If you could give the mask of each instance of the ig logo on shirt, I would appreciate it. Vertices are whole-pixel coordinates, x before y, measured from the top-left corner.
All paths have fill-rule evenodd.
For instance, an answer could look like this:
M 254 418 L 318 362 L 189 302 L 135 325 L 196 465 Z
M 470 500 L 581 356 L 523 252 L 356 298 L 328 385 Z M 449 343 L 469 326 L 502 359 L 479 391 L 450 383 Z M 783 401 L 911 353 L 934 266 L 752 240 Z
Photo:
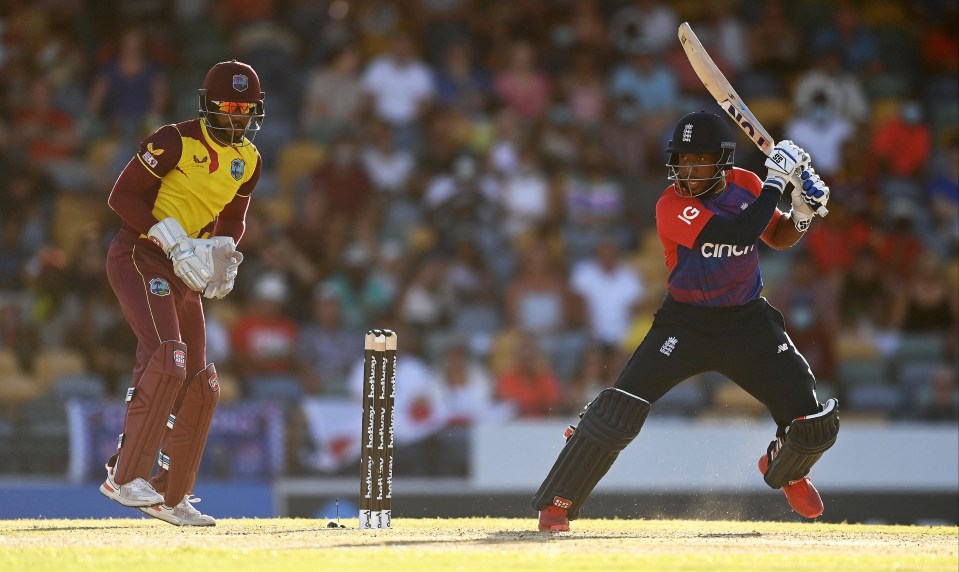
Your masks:
M 686 206 L 681 214 L 677 215 L 679 219 L 688 225 L 691 225 L 693 219 L 695 219 L 700 214 L 700 210 L 696 208 L 691 206 Z

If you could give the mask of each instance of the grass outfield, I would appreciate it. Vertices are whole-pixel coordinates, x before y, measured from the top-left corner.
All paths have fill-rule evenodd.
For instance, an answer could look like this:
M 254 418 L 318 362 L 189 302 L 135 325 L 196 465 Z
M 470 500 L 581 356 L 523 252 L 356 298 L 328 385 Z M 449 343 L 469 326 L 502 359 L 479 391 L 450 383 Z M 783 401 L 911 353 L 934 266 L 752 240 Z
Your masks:
M 95 572 L 161 570 L 175 571 L 298 571 L 337 570 L 341 572 L 451 570 L 486 572 L 513 570 L 555 572 L 561 570 L 648 571 L 686 570 L 755 571 L 956 571 L 959 567 L 959 528 L 950 526 L 931 527 L 720 521 L 640 520 L 577 520 L 570 533 L 542 533 L 529 531 L 536 523 L 530 519 L 399 519 L 391 530 L 328 529 L 323 521 L 304 519 L 223 519 L 213 528 L 180 529 L 159 521 L 143 519 L 72 520 L 0 520 L 0 569 L 4 571 L 55 572 L 86 571 Z M 356 520 L 342 522 L 355 528 Z

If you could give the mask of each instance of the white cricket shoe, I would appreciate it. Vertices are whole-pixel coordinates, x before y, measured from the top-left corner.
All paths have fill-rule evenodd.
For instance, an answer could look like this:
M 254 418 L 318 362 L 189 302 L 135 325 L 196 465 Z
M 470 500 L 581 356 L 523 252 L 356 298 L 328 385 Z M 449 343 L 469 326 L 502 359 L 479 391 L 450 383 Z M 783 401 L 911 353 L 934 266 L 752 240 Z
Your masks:
M 203 514 L 194 507 L 192 503 L 200 502 L 201 498 L 193 498 L 189 495 L 185 495 L 182 501 L 172 508 L 163 504 L 147 507 L 141 507 L 140 510 L 146 514 L 177 526 L 216 526 L 216 519 L 208 515 Z
M 147 507 L 163 502 L 163 496 L 157 492 L 149 482 L 139 477 L 126 484 L 118 485 L 114 480 L 114 469 L 107 466 L 107 478 L 98 489 L 105 496 L 127 507 Z

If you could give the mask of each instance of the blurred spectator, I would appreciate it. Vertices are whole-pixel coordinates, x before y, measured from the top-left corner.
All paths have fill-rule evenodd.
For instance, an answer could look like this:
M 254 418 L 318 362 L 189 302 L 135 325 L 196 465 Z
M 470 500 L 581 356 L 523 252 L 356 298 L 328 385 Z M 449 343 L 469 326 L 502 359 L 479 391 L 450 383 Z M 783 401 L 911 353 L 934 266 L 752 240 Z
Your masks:
M 845 0 L 836 4 L 832 23 L 818 27 L 812 32 L 810 40 L 815 55 L 827 51 L 839 50 L 843 68 L 862 77 L 876 72 L 881 69 L 879 44 L 873 30 L 861 22 L 860 13 L 861 5 Z
M 463 152 L 456 156 L 447 170 L 438 172 L 428 180 L 422 203 L 427 219 L 436 230 L 442 243 L 451 244 L 456 237 L 467 236 L 474 238 L 487 250 L 497 242 L 496 233 L 499 212 L 497 202 L 499 198 L 499 189 L 494 179 L 484 172 L 478 158 L 473 153 Z
M 606 53 L 608 46 L 607 22 L 603 10 L 603 0 L 581 0 L 572 3 L 570 19 L 565 23 L 571 36 L 571 45 L 578 50 L 591 51 L 595 53 Z
M 19 168 L 10 170 L 0 184 L 0 223 L 10 235 L 11 252 L 19 251 L 23 255 L 29 256 L 47 243 L 51 230 L 50 226 L 57 200 L 56 187 L 52 180 L 40 169 L 28 165 L 24 165 Z M 17 249 L 12 249 L 13 242 L 17 242 Z
M 609 30 L 611 42 L 623 54 L 635 54 L 641 52 L 660 52 L 672 47 L 679 24 L 675 10 L 660 0 L 634 0 L 615 11 L 610 19 Z
M 857 77 L 842 70 L 840 55 L 834 50 L 829 50 L 814 60 L 814 65 L 797 79 L 793 95 L 793 105 L 796 110 L 805 111 L 816 105 L 825 105 L 830 116 L 843 118 L 855 124 L 863 124 L 870 119 L 870 106 L 861 81 Z
M 546 356 L 539 347 L 536 334 L 529 333 L 523 334 L 520 343 L 516 346 L 512 364 L 497 377 L 496 388 L 497 399 L 511 403 L 516 407 L 521 417 L 532 418 L 551 416 L 562 413 L 563 392 L 559 381 L 555 375 Z
M 871 322 L 878 313 L 891 306 L 891 296 L 895 289 L 891 287 L 894 282 L 886 274 L 874 249 L 869 246 L 858 251 L 851 259 L 848 272 L 844 273 L 839 287 L 838 304 L 841 327 L 854 328 L 865 322 Z
M 585 337 L 580 329 L 583 319 L 582 300 L 570 287 L 564 274 L 558 270 L 549 255 L 545 243 L 537 241 L 532 243 L 522 255 L 518 272 L 506 285 L 506 307 L 507 325 L 513 330 L 535 337 L 538 347 L 547 353 L 553 368 L 562 376 L 570 374 L 585 343 Z
M 549 220 L 553 214 L 553 207 L 548 179 L 542 169 L 540 157 L 536 149 L 528 146 L 519 151 L 517 167 L 515 171 L 503 177 L 498 197 L 501 211 L 503 233 L 512 238 L 531 231 Z
M 800 251 L 791 258 L 787 275 L 776 287 L 770 296 L 770 303 L 783 314 L 792 342 L 809 364 L 811 370 L 816 372 L 817 377 L 832 379 L 836 372 L 835 335 L 838 324 L 838 295 L 835 283 L 820 277 L 812 260 L 807 253 Z
M 416 270 L 412 278 L 399 295 L 397 312 L 400 318 L 422 331 L 435 331 L 445 326 L 452 309 L 450 298 L 450 293 L 444 280 L 445 268 L 445 261 L 438 259 L 425 260 Z
M 302 60 L 308 65 L 329 61 L 330 56 L 346 45 L 352 43 L 355 33 L 350 17 L 351 15 L 350 4 L 346 2 L 318 2 L 314 0 L 291 0 L 288 4 L 283 24 L 296 36 L 302 52 Z
M 361 154 L 362 164 L 374 188 L 389 199 L 399 198 L 406 194 L 410 183 L 415 173 L 416 165 L 416 158 L 410 149 L 396 145 L 388 125 L 382 122 L 372 122 L 364 145 Z
M 938 156 L 931 183 L 928 188 L 928 198 L 934 236 L 934 247 L 944 256 L 956 256 L 959 251 L 959 129 L 954 129 L 945 135 L 940 158 Z
M 509 107 L 502 107 L 495 112 L 493 131 L 489 145 L 489 163 L 492 173 L 499 176 L 509 175 L 515 172 L 518 167 L 519 150 L 523 143 L 523 137 L 518 116 Z
M 834 200 L 829 203 L 829 216 L 818 221 L 807 233 L 805 242 L 818 271 L 828 276 L 839 277 L 850 267 L 854 258 L 860 250 L 874 241 L 874 234 L 869 221 L 853 213 L 839 200 Z
M 905 283 L 897 290 L 893 309 L 898 329 L 905 333 L 935 333 L 944 334 L 955 331 L 959 325 L 959 293 L 949 287 L 945 274 L 945 266 L 933 253 L 925 252 L 917 256 L 913 271 L 903 276 Z
M 373 110 L 376 116 L 390 124 L 398 137 L 397 144 L 417 146 L 418 142 L 418 121 L 422 119 L 435 96 L 435 87 L 433 81 L 433 73 L 429 66 L 416 56 L 412 39 L 408 35 L 399 33 L 392 38 L 389 52 L 373 58 L 363 72 L 361 81 L 364 90 L 372 99 Z
M 560 77 L 558 85 L 561 96 L 561 100 L 571 113 L 573 120 L 579 124 L 590 126 L 598 124 L 602 118 L 605 107 L 607 92 L 601 65 L 591 53 L 579 53 L 574 56 L 573 67 Z
M 272 273 L 265 273 L 256 278 L 249 304 L 241 312 L 231 330 L 231 343 L 236 372 L 241 378 L 246 394 L 250 396 L 255 384 L 274 379 L 293 379 L 301 373 L 296 347 L 299 330 L 298 325 L 285 314 L 284 306 L 289 300 L 289 287 L 283 276 Z
M 357 360 L 362 358 L 362 346 L 358 342 L 361 333 L 343 326 L 341 302 L 336 292 L 330 285 L 321 283 L 317 285 L 312 297 L 311 315 L 302 325 L 297 342 L 297 353 L 306 370 L 309 387 L 315 388 L 317 393 L 324 395 L 346 395 L 348 374 Z
M 324 204 L 331 218 L 344 218 L 354 224 L 357 218 L 370 215 L 369 210 L 373 204 L 373 186 L 363 166 L 357 141 L 352 136 L 342 135 L 333 143 L 328 156 L 328 160 L 321 164 L 312 174 L 309 187 L 305 192 L 323 195 L 325 199 Z
M 950 76 L 954 78 L 959 72 L 959 6 L 943 4 L 944 13 L 938 17 L 930 18 L 928 28 L 925 28 L 920 40 L 924 67 L 934 77 Z
M 361 62 L 360 54 L 354 45 L 348 44 L 339 47 L 330 54 L 323 65 L 310 70 L 306 75 L 300 119 L 300 127 L 303 132 L 323 142 L 329 142 L 346 132 L 354 128 L 360 119 L 364 103 L 364 95 L 359 73 Z
M 469 237 L 465 236 L 455 240 L 444 279 L 451 298 L 451 307 L 454 309 L 450 325 L 457 334 L 469 340 L 475 347 L 488 348 L 492 337 L 503 325 L 502 310 L 497 277 L 488 260 L 476 241 Z
M 643 299 L 645 292 L 645 288 L 641 277 L 635 269 L 621 260 L 619 248 L 615 240 L 606 236 L 598 242 L 593 257 L 581 261 L 574 266 L 571 274 L 570 283 L 573 290 L 581 296 L 585 304 L 590 333 L 606 350 L 613 350 L 626 335 L 632 318 Z
M 659 140 L 652 137 L 643 119 L 642 113 L 635 101 L 630 97 L 608 98 L 599 136 L 610 163 L 621 176 L 629 180 L 639 179 L 646 174 L 647 162 L 650 157 L 662 155 L 662 149 L 657 149 L 652 154 L 652 149 Z M 640 193 L 630 193 L 630 195 L 637 195 Z
M 600 343 L 590 343 L 583 349 L 577 369 L 570 382 L 568 391 L 565 397 L 565 408 L 567 413 L 574 414 L 579 413 L 600 391 L 613 385 L 615 373 L 618 364 L 612 358 L 617 354 Z
M 26 160 L 34 165 L 41 166 L 72 159 L 78 151 L 80 138 L 73 116 L 54 103 L 51 85 L 44 77 L 37 77 L 31 82 L 29 99 L 13 111 L 13 136 L 26 152 Z
M 815 160 L 815 170 L 827 181 L 841 169 L 842 149 L 844 143 L 855 136 L 854 126 L 845 118 L 835 115 L 828 103 L 828 98 L 823 91 L 812 96 L 809 106 L 801 109 L 801 114 L 790 119 L 785 129 L 785 136 L 807 151 Z
M 786 2 L 782 0 L 767 0 L 757 5 L 758 11 L 751 19 L 748 34 L 748 50 L 751 63 L 750 70 L 757 75 L 762 75 L 767 81 L 776 82 L 783 74 L 789 76 L 795 74 L 800 60 L 799 56 L 802 45 L 799 29 L 796 23 L 786 12 Z
M 491 93 L 491 82 L 487 74 L 474 64 L 474 56 L 471 45 L 465 40 L 460 40 L 450 44 L 445 50 L 441 62 L 436 71 L 435 83 L 436 87 L 436 99 L 438 104 L 456 110 L 469 118 L 476 118 L 486 113 Z
M 364 244 L 352 243 L 345 248 L 339 269 L 329 278 L 328 285 L 331 292 L 335 292 L 340 301 L 343 312 L 343 325 L 351 330 L 359 331 L 371 328 L 387 309 L 393 297 L 393 293 L 388 282 L 381 276 L 378 270 L 373 264 L 373 254 Z
M 936 369 L 927 387 L 927 397 L 920 407 L 920 414 L 923 420 L 941 422 L 956 422 L 959 418 L 959 377 L 955 368 L 944 365 Z
M 108 60 L 100 66 L 90 89 L 88 104 L 89 117 L 100 120 L 107 133 L 120 137 L 120 145 L 115 154 L 116 160 L 126 162 L 141 137 L 160 127 L 169 99 L 167 73 L 149 53 L 146 34 L 142 28 L 134 26 L 124 29 Z M 115 172 L 123 166 L 118 164 Z
M 711 2 L 706 9 L 708 18 L 704 25 L 697 25 L 696 29 L 699 38 L 725 62 L 731 78 L 735 78 L 738 86 L 738 74 L 751 67 L 748 33 L 744 21 L 736 12 L 736 7 L 733 2 Z M 769 22 L 762 22 L 762 27 L 770 26 Z M 777 42 L 782 40 L 778 37 Z
M 926 177 L 931 155 L 931 135 L 930 130 L 924 119 L 924 114 L 921 104 L 915 100 L 904 100 L 900 106 L 898 114 L 877 125 L 872 139 L 871 152 L 872 172 L 870 176 L 876 179 L 884 201 L 890 201 L 901 198 L 917 201 L 921 199 L 921 186 L 919 181 Z
M 70 277 L 68 273 L 68 258 L 64 251 L 51 245 L 38 249 L 25 266 L 26 281 L 30 295 L 30 307 L 32 326 L 39 346 L 45 348 L 61 348 L 68 347 L 69 339 L 69 328 L 78 318 L 80 311 L 80 302 L 69 293 Z
M 438 464 L 442 475 L 455 475 L 464 476 L 468 474 L 471 450 L 471 429 L 474 425 L 490 420 L 504 421 L 510 414 L 510 409 L 496 408 L 493 401 L 493 384 L 490 372 L 480 363 L 471 358 L 468 344 L 462 339 L 455 339 L 446 350 L 442 365 L 438 370 L 437 377 L 441 385 L 440 395 L 447 415 L 447 423 L 439 432 L 438 440 L 441 447 L 440 457 L 444 461 Z
M 611 97 L 619 99 L 625 98 L 634 102 L 646 129 L 658 141 L 668 126 L 673 123 L 678 110 L 679 94 L 676 76 L 672 69 L 662 63 L 662 59 L 651 51 L 640 51 L 633 54 L 626 64 L 622 64 L 613 69 L 609 82 L 609 90 Z
M 263 71 L 258 74 L 262 85 L 270 86 L 269 95 L 270 101 L 269 114 L 273 132 L 281 125 L 286 126 L 297 118 L 296 110 L 300 107 L 302 84 L 297 56 L 300 50 L 296 36 L 288 27 L 276 19 L 276 0 L 265 0 L 257 14 L 247 5 L 249 20 L 240 23 L 232 35 L 231 52 L 237 60 L 246 62 L 254 68 Z
M 551 97 L 552 83 L 549 77 L 537 66 L 535 46 L 526 40 L 516 40 L 510 47 L 505 66 L 496 72 L 493 80 L 494 92 L 499 98 L 516 116 L 521 121 L 539 120 L 545 115 Z
M 602 237 L 607 236 L 622 245 L 628 243 L 628 230 L 624 225 L 625 204 L 624 191 L 620 182 L 610 171 L 604 151 L 598 142 L 585 142 L 581 154 L 580 168 L 569 173 L 561 183 L 565 202 L 564 236 L 570 261 L 574 263 L 591 254 Z
M 901 198 L 885 204 L 887 217 L 886 232 L 881 234 L 877 247 L 880 260 L 887 272 L 898 279 L 908 279 L 915 267 L 919 256 L 925 250 L 922 241 L 917 231 L 917 223 L 918 205 L 910 199 Z

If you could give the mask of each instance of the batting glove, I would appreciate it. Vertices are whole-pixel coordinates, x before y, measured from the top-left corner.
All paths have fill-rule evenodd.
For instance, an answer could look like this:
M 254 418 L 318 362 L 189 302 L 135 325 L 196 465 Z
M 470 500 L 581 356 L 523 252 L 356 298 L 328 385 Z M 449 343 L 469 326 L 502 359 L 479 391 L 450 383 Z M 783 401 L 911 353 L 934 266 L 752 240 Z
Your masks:
M 781 193 L 785 191 L 787 184 L 791 182 L 791 178 L 809 168 L 810 156 L 805 151 L 790 140 L 785 140 L 777 143 L 770 156 L 766 159 L 765 164 L 768 170 L 764 185 L 776 188 Z

